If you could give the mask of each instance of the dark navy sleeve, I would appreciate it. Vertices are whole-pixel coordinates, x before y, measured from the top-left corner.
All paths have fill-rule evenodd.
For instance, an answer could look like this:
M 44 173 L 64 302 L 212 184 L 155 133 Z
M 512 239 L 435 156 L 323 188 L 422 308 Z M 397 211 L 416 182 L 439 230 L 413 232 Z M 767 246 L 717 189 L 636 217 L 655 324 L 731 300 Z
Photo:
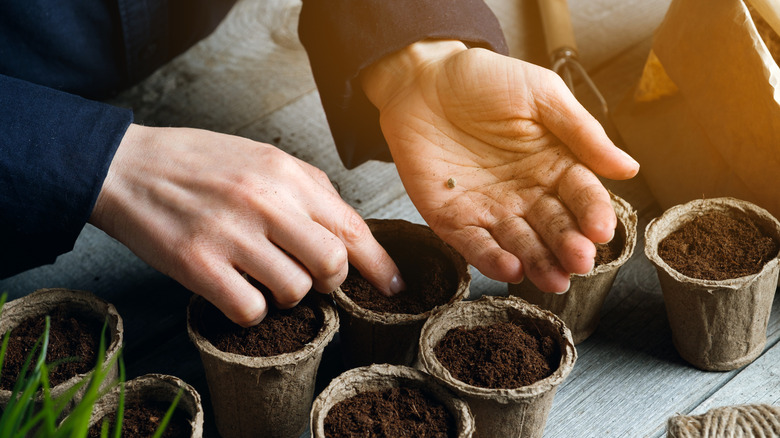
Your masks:
M 71 250 L 76 239 L 90 215 L 114 154 L 127 128 L 132 121 L 132 111 L 89 100 L 42 86 L 0 75 L 0 188 L 0 277 L 5 277 L 36 266 L 53 262 L 58 255 Z
M 487 5 L 480 0 L 304 0 L 299 23 L 299 36 L 308 54 L 312 70 L 331 131 L 341 158 L 346 167 L 351 168 L 371 159 L 389 161 L 391 157 L 380 128 L 378 111 L 363 93 L 357 78 L 361 70 L 382 57 L 417 41 L 429 38 L 461 40 L 470 47 L 482 47 L 504 54 L 509 52 L 498 21 Z

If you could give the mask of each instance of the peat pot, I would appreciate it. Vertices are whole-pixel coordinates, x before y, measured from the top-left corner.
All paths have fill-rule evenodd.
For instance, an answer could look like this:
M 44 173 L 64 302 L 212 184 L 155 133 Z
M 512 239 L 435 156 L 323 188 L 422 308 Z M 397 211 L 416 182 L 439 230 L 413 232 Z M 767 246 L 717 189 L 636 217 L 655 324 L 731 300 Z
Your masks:
M 570 330 L 565 325 L 562 320 L 552 313 L 515 297 L 483 297 L 477 300 L 457 303 L 433 315 L 424 325 L 420 339 L 420 358 L 425 370 L 467 402 L 475 418 L 476 426 L 475 436 L 484 438 L 511 437 L 538 438 L 542 436 L 557 387 L 566 379 L 573 367 L 577 356 Z M 499 323 L 510 323 L 520 325 L 540 339 L 546 337 L 550 340 L 558 358 L 550 375 L 527 385 L 510 388 L 494 388 L 475 386 L 458 379 L 440 360 L 435 350 L 449 332 L 461 329 L 472 330 Z
M 710 212 L 721 213 L 731 218 L 751 220 L 762 234 L 780 242 L 780 223 L 764 209 L 748 202 L 732 198 L 715 198 L 711 199 L 698 199 L 669 209 L 648 224 L 645 233 L 645 252 L 647 257 L 655 266 L 660 281 L 674 345 L 682 358 L 700 369 L 724 371 L 738 368 L 751 362 L 762 353 L 766 342 L 766 332 L 772 303 L 776 290 L 780 268 L 777 250 L 772 254 L 756 273 L 739 277 L 718 280 L 695 278 L 688 276 L 671 267 L 659 253 L 659 246 L 665 238 L 688 223 Z
M 194 388 L 180 379 L 174 376 L 159 374 L 147 374 L 133 379 L 125 383 L 124 398 L 125 409 L 135 404 L 140 405 L 147 403 L 155 403 L 166 409 L 173 402 L 177 395 L 182 392 L 175 409 L 185 417 L 182 421 L 186 423 L 186 435 L 192 438 L 201 438 L 203 434 L 203 428 L 204 414 L 200 396 Z M 110 392 L 99 399 L 95 404 L 90 425 L 99 424 L 104 417 L 117 411 L 120 393 L 120 388 L 116 387 Z M 113 433 L 113 423 L 109 430 Z
M 339 320 L 333 302 L 321 294 L 310 293 L 308 297 L 315 303 L 311 306 L 322 315 L 322 325 L 314 338 L 297 351 L 275 355 L 255 357 L 232 353 L 218 349 L 203 335 L 201 322 L 207 308 L 212 305 L 199 296 L 193 296 L 188 308 L 188 333 L 199 352 L 204 367 L 218 430 L 222 438 L 233 438 L 254 436 L 298 438 L 306 429 L 312 400 L 314 396 L 315 379 L 324 349 L 338 330 Z M 268 315 L 261 325 L 269 320 Z
M 611 193 L 610 196 L 618 221 L 613 241 L 604 248 L 612 251 L 616 257 L 607 263 L 597 264 L 590 273 L 582 275 L 571 275 L 570 289 L 564 294 L 544 293 L 529 281 L 508 285 L 509 294 L 519 297 L 554 313 L 560 317 L 571 331 L 575 345 L 587 339 L 597 328 L 602 308 L 620 268 L 628 261 L 633 254 L 637 238 L 637 213 L 625 200 Z
M 106 364 L 113 364 L 107 373 L 106 378 L 101 385 L 101 389 L 106 389 L 118 380 L 118 366 L 116 358 L 122 346 L 124 330 L 122 319 L 114 306 L 89 292 L 59 288 L 39 289 L 28 295 L 8 302 L 3 306 L 0 318 L 0 333 L 5 333 L 18 327 L 22 322 L 31 318 L 39 318 L 49 314 L 56 309 L 63 309 L 65 315 L 72 316 L 79 321 L 89 321 L 95 327 L 101 327 L 105 323 Z M 81 381 L 89 378 L 91 372 L 77 374 L 52 387 L 50 394 L 52 398 L 57 398 L 67 392 Z M 79 389 L 63 411 L 64 416 L 82 399 L 88 385 L 84 384 Z M 0 406 L 5 406 L 11 398 L 11 390 L 0 389 Z M 50 352 L 53 347 L 54 339 L 50 339 Z M 91 364 L 90 369 L 94 369 L 95 364 Z M 95 335 L 100 336 L 99 329 Z M 7 373 L 7 367 L 2 370 Z
M 367 223 L 376 239 L 388 252 L 397 264 L 408 286 L 408 291 L 402 293 L 421 293 L 413 288 L 427 287 L 432 283 L 423 277 L 430 274 L 430 269 L 421 268 L 421 263 L 434 261 L 442 273 L 432 280 L 444 278 L 449 286 L 444 292 L 443 302 L 419 313 L 396 313 L 372 310 L 359 305 L 345 292 L 347 281 L 332 294 L 337 306 L 341 323 L 340 334 L 342 352 L 346 366 L 350 368 L 380 363 L 411 366 L 417 356 L 417 347 L 421 328 L 429 316 L 438 309 L 468 298 L 471 277 L 466 262 L 461 255 L 439 238 L 429 227 L 401 220 L 390 220 L 368 219 Z M 415 281 L 415 276 L 420 276 L 422 281 Z
M 426 373 L 409 367 L 383 364 L 377 364 L 369 366 L 352 369 L 343 373 L 333 380 L 328 386 L 314 401 L 311 413 L 311 426 L 312 436 L 316 438 L 325 438 L 325 423 L 329 413 L 336 404 L 361 394 L 384 391 L 393 388 L 413 388 L 420 389 L 436 402 L 442 404 L 446 410 L 454 419 L 454 426 L 456 433 L 449 435 L 461 438 L 471 437 L 474 429 L 474 420 L 466 403 Z

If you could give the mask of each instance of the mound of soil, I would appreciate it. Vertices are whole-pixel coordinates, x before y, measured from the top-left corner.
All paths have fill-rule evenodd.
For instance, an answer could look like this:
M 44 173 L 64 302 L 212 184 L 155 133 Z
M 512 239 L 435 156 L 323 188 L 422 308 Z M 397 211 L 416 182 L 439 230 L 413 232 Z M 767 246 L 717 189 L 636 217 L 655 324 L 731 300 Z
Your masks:
M 780 250 L 780 244 L 771 237 L 767 235 L 748 217 L 734 217 L 718 212 L 711 212 L 696 217 L 663 239 L 658 246 L 658 254 L 669 266 L 688 277 L 706 280 L 721 280 L 737 278 L 758 273 L 766 263 L 777 255 Z
M 456 436 L 455 420 L 445 406 L 423 391 L 417 388 L 398 387 L 380 391 L 361 393 L 334 405 L 329 411 L 324 421 L 325 435 L 329 438 L 386 438 L 405 437 L 448 438 Z
M 434 348 L 434 352 L 438 360 L 457 379 L 473 386 L 495 389 L 500 388 L 510 389 L 529 385 L 550 375 L 557 369 L 560 358 L 560 350 L 554 339 L 549 336 L 542 336 L 516 322 L 500 322 L 468 329 L 462 326 L 449 330 Z

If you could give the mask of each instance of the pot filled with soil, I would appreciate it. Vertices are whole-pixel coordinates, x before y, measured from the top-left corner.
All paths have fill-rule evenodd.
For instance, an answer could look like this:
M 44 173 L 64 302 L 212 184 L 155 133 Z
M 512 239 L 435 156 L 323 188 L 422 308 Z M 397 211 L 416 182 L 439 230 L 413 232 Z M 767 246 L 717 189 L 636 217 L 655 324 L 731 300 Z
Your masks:
M 387 297 L 367 281 L 351 266 L 346 280 L 332 295 L 337 305 L 341 323 L 340 335 L 342 352 L 345 364 L 349 368 L 379 363 L 411 366 L 416 358 L 420 331 L 427 318 L 437 309 L 465 299 L 469 294 L 470 274 L 465 259 L 436 235 L 429 227 L 401 220 L 389 220 L 367 219 L 367 223 L 374 236 L 396 263 L 407 286 L 405 290 L 392 297 Z
M 520 297 L 558 315 L 571 331 L 575 345 L 585 340 L 595 331 L 600 320 L 601 310 L 620 268 L 626 263 L 633 254 L 637 237 L 637 218 L 636 211 L 624 199 L 610 193 L 612 202 L 618 221 L 614 238 L 607 244 L 596 244 L 597 252 L 593 270 L 585 275 L 572 275 L 569 291 L 563 294 L 544 293 L 529 281 L 508 285 L 509 294 Z
M 420 339 L 420 358 L 425 370 L 461 397 L 468 403 L 476 422 L 476 436 L 487 438 L 512 436 L 528 438 L 541 437 L 557 388 L 571 372 L 577 356 L 570 331 L 560 318 L 551 313 L 514 296 L 504 297 L 483 297 L 477 300 L 457 303 L 433 315 L 424 325 Z
M 311 414 L 311 435 L 316 438 L 338 438 L 375 436 L 396 437 L 441 437 L 464 438 L 472 436 L 474 429 L 473 418 L 466 403 L 426 373 L 409 367 L 384 364 L 378 364 L 349 370 L 336 377 L 313 403 Z
M 202 438 L 204 416 L 200 396 L 194 388 L 175 376 L 156 374 L 147 374 L 125 382 L 122 428 L 121 437 L 126 438 L 144 438 L 153 436 L 179 392 L 182 393 L 163 433 L 162 438 Z M 107 421 L 109 428 L 109 436 L 113 436 L 121 389 L 117 387 L 97 401 L 94 406 L 88 434 L 88 438 L 100 438 L 102 423 Z
M 299 437 L 306 427 L 313 395 L 316 375 L 324 349 L 338 330 L 338 316 L 332 301 L 325 296 L 311 292 L 296 306 L 288 310 L 281 310 L 271 307 L 265 319 L 256 326 L 244 328 L 230 321 L 215 307 L 199 296 L 194 296 L 188 307 L 188 331 L 190 338 L 199 351 L 204 368 L 214 410 L 217 428 L 223 438 L 254 436 L 273 437 Z
M 123 342 L 123 322 L 115 307 L 89 292 L 58 288 L 38 290 L 28 295 L 8 302 L 3 306 L 0 318 L 0 333 L 11 332 L 0 378 L 0 406 L 5 406 L 10 399 L 13 387 L 20 374 L 24 363 L 36 343 L 44 333 L 46 316 L 50 316 L 49 341 L 46 356 L 46 364 L 58 363 L 50 367 L 48 375 L 52 398 L 59 397 L 88 377 L 97 364 L 102 334 L 105 340 L 105 362 L 113 364 L 101 385 L 103 390 L 116 382 L 119 370 L 115 361 Z M 70 400 L 62 413 L 66 414 L 82 397 L 88 385 L 83 385 Z M 38 357 L 40 351 L 34 351 L 34 358 Z
M 725 371 L 738 368 L 753 361 L 764 349 L 769 316 L 778 281 L 780 244 L 780 223 L 764 209 L 750 203 L 732 198 L 697 199 L 669 209 L 649 224 L 645 233 L 647 258 L 655 265 L 660 282 L 675 347 L 684 359 L 700 369 Z

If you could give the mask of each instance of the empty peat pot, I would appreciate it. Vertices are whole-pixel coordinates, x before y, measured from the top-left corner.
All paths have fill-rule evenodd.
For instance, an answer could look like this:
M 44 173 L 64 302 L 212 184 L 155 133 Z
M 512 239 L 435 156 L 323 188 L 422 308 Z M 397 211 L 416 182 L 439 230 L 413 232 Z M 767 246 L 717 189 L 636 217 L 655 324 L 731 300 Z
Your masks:
M 468 297 L 471 277 L 466 262 L 461 255 L 439 238 L 429 227 L 402 220 L 367 219 L 367 223 L 377 241 L 382 245 L 397 264 L 407 285 L 407 290 L 390 299 L 374 295 L 363 306 L 350 297 L 350 289 L 368 283 L 364 280 L 355 278 L 352 268 L 346 281 L 332 295 L 337 305 L 341 323 L 340 334 L 342 353 L 346 366 L 350 368 L 378 363 L 412 366 L 416 357 L 420 331 L 427 318 L 438 309 L 462 300 Z M 364 306 L 383 302 L 391 305 L 406 300 L 410 304 L 420 304 L 414 299 L 425 300 L 437 294 L 441 296 L 440 300 L 412 313 L 404 313 L 393 311 L 372 310 Z
M 561 318 L 571 331 L 575 345 L 587 339 L 596 329 L 600 320 L 601 310 L 620 268 L 626 263 L 633 254 L 637 238 L 637 217 L 636 212 L 629 203 L 610 192 L 612 204 L 618 220 L 615 236 L 609 244 L 597 245 L 599 254 L 605 254 L 605 262 L 598 262 L 588 274 L 571 276 L 570 290 L 562 295 L 542 292 L 531 281 L 524 281 L 518 284 L 508 284 L 509 294 L 519 297 L 554 313 Z
M 719 252 L 725 247 L 725 239 L 739 235 L 746 230 L 756 231 L 764 243 L 780 243 L 780 223 L 764 209 L 745 201 L 732 198 L 696 199 L 671 208 L 648 224 L 645 233 L 645 252 L 648 259 L 655 265 L 662 290 L 674 345 L 682 358 L 700 369 L 725 371 L 735 369 L 750 363 L 762 353 L 766 342 L 766 332 L 772 303 L 776 290 L 780 268 L 777 249 L 772 250 L 766 260 L 754 266 L 753 273 L 732 278 L 720 279 L 694 278 L 675 269 L 661 254 L 658 246 L 665 245 L 665 239 L 689 224 L 703 223 L 705 219 L 722 215 L 739 226 L 719 230 L 699 232 L 692 240 L 679 245 L 679 259 L 686 263 L 714 253 L 721 258 L 714 263 L 731 268 L 744 262 L 748 257 L 736 250 Z M 741 246 L 750 252 L 759 247 L 755 241 Z M 704 244 L 713 240 L 710 247 Z
M 62 380 L 55 377 L 61 372 L 63 365 L 50 368 L 51 397 L 56 398 L 63 395 L 84 379 L 88 379 L 96 363 L 102 329 L 105 324 L 105 364 L 113 364 L 101 385 L 101 389 L 106 389 L 118 380 L 118 367 L 115 361 L 123 342 L 124 327 L 122 319 L 114 306 L 96 296 L 90 292 L 60 288 L 39 289 L 29 295 L 4 303 L 0 317 L 0 334 L 23 327 L 30 327 L 20 348 L 29 348 L 40 335 L 31 327 L 39 324 L 42 332 L 45 315 L 52 315 L 47 363 L 67 357 L 80 357 L 81 352 L 68 343 L 76 338 L 76 329 L 90 340 L 84 342 L 93 346 L 94 359 L 86 359 L 89 363 L 80 361 L 64 364 L 66 369 L 81 369 L 71 373 L 70 377 L 62 376 Z M 15 336 L 16 339 L 10 342 L 4 361 L 3 374 L 12 374 L 12 358 L 19 336 Z M 63 415 L 68 413 L 82 398 L 89 385 L 82 385 L 63 411 Z M 10 389 L 0 389 L 0 406 L 5 406 L 10 399 L 12 393 Z M 27 351 L 21 355 L 26 358 Z
M 457 303 L 436 313 L 425 323 L 420 336 L 420 358 L 425 370 L 467 402 L 474 416 L 476 425 L 475 436 L 486 438 L 501 437 L 537 438 L 542 436 L 556 390 L 571 372 L 577 356 L 570 331 L 560 319 L 552 313 L 515 297 L 483 297 L 477 300 Z M 526 384 L 511 387 L 471 384 L 456 376 L 460 370 L 479 370 L 480 365 L 494 372 L 478 372 L 474 374 L 477 378 L 513 377 L 539 371 L 540 367 L 524 368 L 509 361 L 506 374 L 491 362 L 497 357 L 522 357 L 533 350 L 524 350 L 534 342 L 520 344 L 509 342 L 511 338 L 496 339 L 491 333 L 508 327 L 514 329 L 512 341 L 531 336 L 538 341 L 538 357 L 546 360 L 545 377 Z M 451 371 L 446 355 L 440 357 L 442 345 L 453 353 L 450 357 L 463 358 L 465 367 L 456 372 Z M 448 344 L 453 339 L 452 334 L 480 334 L 481 338 L 463 338 L 466 342 Z M 476 362 L 470 356 L 469 349 L 492 359 Z M 517 326 L 523 329 L 522 337 L 517 337 Z M 502 354 L 491 354 L 490 345 Z M 541 355 L 541 350 L 547 350 L 546 355 Z
M 130 430 L 147 430 L 153 433 L 157 428 L 157 422 L 150 421 L 148 416 L 134 415 L 132 411 L 144 407 L 157 410 L 151 412 L 164 415 L 175 399 L 178 393 L 182 392 L 166 431 L 167 433 L 194 438 L 199 438 L 203 436 L 203 427 L 204 415 L 200 396 L 194 388 L 180 379 L 174 376 L 160 374 L 147 374 L 131 380 L 125 383 L 124 396 L 124 422 L 140 420 L 134 425 L 138 428 Z M 109 437 L 113 431 L 115 415 L 117 411 L 120 395 L 120 387 L 116 387 L 95 402 L 90 423 L 91 427 L 99 430 L 104 419 L 111 417 L 109 424 Z M 145 421 L 149 424 L 139 424 Z M 159 416 L 158 421 L 163 417 Z
M 346 371 L 333 380 L 315 400 L 312 406 L 311 417 L 311 426 L 312 436 L 316 438 L 324 438 L 328 436 L 326 424 L 333 408 L 343 402 L 347 402 L 358 396 L 378 394 L 377 398 L 384 400 L 392 399 L 384 392 L 397 389 L 420 390 L 429 402 L 425 404 L 444 411 L 449 420 L 446 429 L 446 435 L 435 435 L 463 438 L 471 437 L 474 430 L 474 420 L 466 403 L 426 373 L 409 367 L 384 364 L 378 364 L 369 366 L 356 368 Z M 398 414 L 401 420 L 411 421 L 418 427 L 430 426 L 430 416 L 440 420 L 443 415 L 432 415 L 421 412 L 417 415 L 411 415 L 412 419 L 403 418 L 406 410 L 401 396 L 395 397 L 399 406 L 389 408 L 390 402 L 378 407 L 364 401 L 360 405 L 362 412 L 353 412 L 356 408 L 350 407 L 350 416 L 367 428 L 374 427 L 392 432 L 392 426 L 380 427 L 375 424 L 387 419 L 397 420 L 391 414 Z M 342 426 L 338 423 L 329 427 Z M 383 414 L 390 418 L 382 418 Z M 405 427 L 413 427 L 406 423 Z M 410 433 L 408 428 L 405 433 Z
M 199 296 L 193 296 L 188 308 L 188 333 L 199 352 L 204 367 L 218 430 L 222 438 L 232 438 L 256 436 L 287 438 L 298 438 L 306 429 L 314 393 L 315 379 L 324 349 L 338 330 L 339 320 L 334 304 L 327 296 L 312 292 L 292 310 L 282 312 L 282 318 L 288 317 L 290 312 L 313 312 L 319 327 L 308 341 L 295 351 L 265 356 L 251 356 L 224 351 L 216 347 L 209 338 L 216 327 L 235 340 L 232 344 L 241 347 L 255 347 L 257 342 L 242 341 L 241 337 L 249 331 L 271 327 L 274 320 L 271 311 L 257 327 L 243 329 L 229 321 L 215 307 Z M 278 331 L 270 328 L 271 335 Z M 239 336 L 233 337 L 234 330 Z

